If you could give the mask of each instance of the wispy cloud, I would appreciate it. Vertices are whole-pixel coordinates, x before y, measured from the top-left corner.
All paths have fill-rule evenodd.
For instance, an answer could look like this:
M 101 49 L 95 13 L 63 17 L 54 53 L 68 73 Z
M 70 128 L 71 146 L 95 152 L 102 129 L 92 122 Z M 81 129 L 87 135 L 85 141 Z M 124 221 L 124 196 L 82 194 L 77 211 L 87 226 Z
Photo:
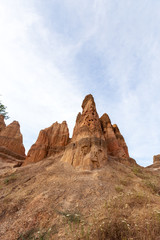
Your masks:
M 73 127 L 77 112 L 81 110 L 80 105 L 85 94 L 92 93 L 97 103 L 97 108 L 100 115 L 106 112 L 110 115 L 112 122 L 117 122 L 123 135 L 124 135 L 130 151 L 130 155 L 143 165 L 152 164 L 152 155 L 160 153 L 160 132 L 159 128 L 160 118 L 158 111 L 160 103 L 159 91 L 160 85 L 160 60 L 160 32 L 159 27 L 160 17 L 159 13 L 160 2 L 147 0 L 138 1 L 124 0 L 87 0 L 83 1 L 63 0 L 30 1 L 18 0 L 1 0 L 0 5 L 0 62 L 1 92 L 4 104 L 8 105 L 8 110 L 11 117 L 10 121 L 15 119 L 20 121 L 24 138 L 24 142 L 27 148 L 34 142 L 40 129 L 47 127 L 56 121 L 62 121 L 66 119 L 71 130 Z

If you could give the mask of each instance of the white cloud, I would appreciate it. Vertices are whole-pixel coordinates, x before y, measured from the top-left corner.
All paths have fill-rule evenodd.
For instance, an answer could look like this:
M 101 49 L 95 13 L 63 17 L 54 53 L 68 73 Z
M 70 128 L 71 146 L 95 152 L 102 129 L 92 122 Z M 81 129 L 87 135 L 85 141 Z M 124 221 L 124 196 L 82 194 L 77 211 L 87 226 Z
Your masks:
M 61 39 L 55 33 L 55 36 L 51 33 L 43 25 L 43 19 L 36 13 L 34 8 L 27 9 L 22 5 L 20 9 L 15 5 L 7 11 L 8 7 L 7 4 L 0 4 L 0 10 L 1 14 L 0 21 L 0 50 L 1 54 L 0 59 L 1 73 L 1 93 L 3 96 L 4 104 L 8 106 L 8 112 L 11 117 L 10 121 L 16 119 L 20 121 L 24 138 L 24 142 L 27 148 L 32 144 L 33 138 L 36 138 L 40 129 L 46 127 L 56 121 L 68 120 L 70 128 L 72 128 L 73 123 L 77 109 L 77 106 L 82 97 L 78 89 L 77 81 L 75 77 L 68 74 L 64 68 L 63 70 L 64 61 L 66 61 L 66 68 L 67 68 L 70 51 L 70 47 L 61 44 Z M 72 107 L 70 105 L 72 101 Z
M 141 165 L 152 164 L 152 156 L 160 152 L 160 132 L 159 128 L 160 116 L 158 112 L 160 101 L 159 93 L 160 83 L 159 77 L 160 73 L 160 32 L 159 27 L 160 17 L 159 12 L 160 2 L 147 0 L 137 1 L 125 0 L 120 1 L 114 0 L 87 0 L 83 1 L 63 0 L 32 1 L 18 0 L 1 0 L 0 5 L 0 70 L 2 100 L 8 107 L 8 111 L 11 117 L 10 122 L 14 119 L 19 120 L 24 138 L 24 143 L 27 148 L 34 142 L 40 129 L 47 127 L 56 121 L 68 120 L 69 128 L 73 128 L 76 115 L 81 109 L 80 107 L 84 94 L 93 93 L 97 104 L 97 108 L 100 115 L 106 112 L 110 115 L 112 122 L 117 122 L 123 135 L 124 135 L 130 151 L 130 155 L 136 158 Z

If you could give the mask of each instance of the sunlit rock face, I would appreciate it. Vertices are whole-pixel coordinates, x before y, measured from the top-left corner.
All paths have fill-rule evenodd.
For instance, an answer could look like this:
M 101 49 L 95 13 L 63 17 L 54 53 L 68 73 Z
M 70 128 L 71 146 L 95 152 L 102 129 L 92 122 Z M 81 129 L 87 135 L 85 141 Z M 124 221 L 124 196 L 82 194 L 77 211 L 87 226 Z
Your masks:
M 18 122 L 17 121 L 13 121 L 12 123 L 7 126 L 1 125 L 2 126 L 3 126 L 0 132 L 0 146 L 3 147 L 4 147 L 10 151 L 14 152 L 15 153 L 20 155 L 25 156 L 25 149 L 23 145 L 23 139 L 22 135 L 20 131 L 20 126 Z
M 65 121 L 60 124 L 57 122 L 51 125 L 50 127 L 40 131 L 38 138 L 35 144 L 33 144 L 28 153 L 26 159 L 24 163 L 24 165 L 28 165 L 26 164 L 37 162 L 43 159 L 52 155 L 53 156 L 57 155 L 63 152 L 65 147 L 68 143 L 69 139 L 69 132 L 68 127 L 66 122 Z
M 106 113 L 100 118 L 101 124 L 105 138 L 107 146 L 107 150 L 109 155 L 117 157 L 124 158 L 128 159 L 129 157 L 128 148 L 123 137 L 120 132 L 117 125 L 116 124 L 112 125 L 109 117 Z
M 82 113 L 78 113 L 74 129 L 72 138 L 69 140 L 69 133 L 67 125 L 65 121 L 61 124 L 56 122 L 50 127 L 40 131 L 39 135 L 35 144 L 33 144 L 27 155 L 27 157 L 23 165 L 28 165 L 26 164 L 37 162 L 47 157 L 52 156 L 60 156 L 61 161 L 66 162 L 79 169 L 87 170 L 91 170 L 99 168 L 105 166 L 111 157 L 115 160 L 120 161 L 128 164 L 131 160 L 129 157 L 128 149 L 124 139 L 119 130 L 116 124 L 112 125 L 109 116 L 105 113 L 100 119 L 97 112 L 95 102 L 93 96 L 90 94 L 84 98 L 82 105 Z
M 156 164 L 154 163 L 159 163 L 160 165 L 160 154 L 153 156 L 153 163 Z
M 98 112 L 97 114 L 95 103 L 92 95 L 87 95 L 84 100 L 82 104 L 82 114 L 80 113 L 78 114 L 76 122 L 73 133 L 73 136 L 71 142 L 67 147 L 65 152 L 62 158 L 62 161 L 68 162 L 74 166 L 74 167 L 78 167 L 84 169 L 93 169 L 101 167 L 105 165 L 107 161 L 107 151 L 105 138 L 101 127 L 101 123 L 99 119 Z
M 15 167 L 20 167 L 24 161 L 25 157 L 25 149 L 23 145 L 23 139 L 22 135 L 20 131 L 20 126 L 18 122 L 16 121 L 13 122 L 7 126 L 6 125 L 4 121 L 4 117 L 0 115 L 0 173 L 2 174 L 9 173 Z

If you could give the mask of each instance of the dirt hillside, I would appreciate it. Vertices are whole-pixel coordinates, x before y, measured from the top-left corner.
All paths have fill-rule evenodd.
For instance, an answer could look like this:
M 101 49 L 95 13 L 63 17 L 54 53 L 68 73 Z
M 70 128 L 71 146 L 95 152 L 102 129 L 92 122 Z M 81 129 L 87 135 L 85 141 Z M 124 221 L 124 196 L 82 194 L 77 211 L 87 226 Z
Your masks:
M 160 235 L 160 172 L 142 168 L 138 166 L 127 166 L 118 162 L 113 157 L 109 159 L 108 163 L 105 167 L 91 171 L 78 171 L 69 164 L 61 161 L 59 155 L 59 158 L 50 157 L 39 162 L 18 168 L 12 168 L 9 173 L 2 172 L 0 176 L 0 240 L 37 239 L 52 239 L 56 240 L 83 239 L 135 239 L 158 240 Z

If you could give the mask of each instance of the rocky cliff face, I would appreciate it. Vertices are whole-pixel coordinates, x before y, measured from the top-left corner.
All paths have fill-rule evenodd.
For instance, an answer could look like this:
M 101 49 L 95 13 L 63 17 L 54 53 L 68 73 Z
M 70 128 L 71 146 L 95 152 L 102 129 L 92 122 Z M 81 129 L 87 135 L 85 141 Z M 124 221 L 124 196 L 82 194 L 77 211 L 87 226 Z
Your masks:
M 61 161 L 67 162 L 76 167 L 80 169 L 95 169 L 106 165 L 109 158 L 109 156 L 115 157 L 115 159 L 122 160 L 121 162 L 129 162 L 129 155 L 127 146 L 123 137 L 118 129 L 117 125 L 112 125 L 108 115 L 106 113 L 100 118 L 99 118 L 93 96 L 91 95 L 87 95 L 84 100 L 82 104 L 82 113 L 79 113 L 77 117 L 76 122 L 73 133 L 72 139 L 69 141 L 69 133 L 68 128 L 66 122 L 60 124 L 56 122 L 50 127 L 40 131 L 37 141 L 32 146 L 28 153 L 27 157 L 24 163 L 25 166 L 29 163 L 37 162 L 43 159 L 52 155 L 55 156 L 58 154 L 62 155 Z
M 107 146 L 108 155 L 110 155 L 116 157 L 125 158 L 125 159 L 129 158 L 129 155 L 127 146 L 124 139 L 119 130 L 116 124 L 112 125 L 110 120 L 109 116 L 105 113 L 100 119 L 103 132 Z
M 65 121 L 61 123 L 63 124 L 56 123 L 52 124 L 52 126 L 43 130 L 40 131 L 38 138 L 35 144 L 33 144 L 27 155 L 24 165 L 26 165 L 29 163 L 37 162 L 43 159 L 52 155 L 54 156 L 63 152 L 65 148 L 65 147 L 68 143 L 69 139 L 69 131 L 68 129 L 67 124 Z
M 5 173 L 13 170 L 11 169 L 16 166 L 21 166 L 25 158 L 25 149 L 23 145 L 23 139 L 22 135 L 20 131 L 20 126 L 18 122 L 16 121 L 13 122 L 7 126 L 5 125 L 4 121 L 4 117 L 0 115 L 0 161 L 0 171 L 1 173 Z
M 0 146 L 5 148 L 12 152 L 20 155 L 25 157 L 25 149 L 23 145 L 23 140 L 22 135 L 20 131 L 20 126 L 18 122 L 16 121 L 14 121 L 6 127 L 3 127 L 3 128 L 0 133 Z
M 62 161 L 68 162 L 74 166 L 74 167 L 78 167 L 84 169 L 93 169 L 98 168 L 105 165 L 107 161 L 107 150 L 106 145 L 105 138 L 102 131 L 101 124 L 99 117 L 97 113 L 95 103 L 93 98 L 92 95 L 87 95 L 84 100 L 82 104 L 82 110 L 83 108 L 82 114 L 80 113 L 78 114 L 75 127 L 74 126 L 73 136 L 70 144 L 68 145 L 62 158 Z

